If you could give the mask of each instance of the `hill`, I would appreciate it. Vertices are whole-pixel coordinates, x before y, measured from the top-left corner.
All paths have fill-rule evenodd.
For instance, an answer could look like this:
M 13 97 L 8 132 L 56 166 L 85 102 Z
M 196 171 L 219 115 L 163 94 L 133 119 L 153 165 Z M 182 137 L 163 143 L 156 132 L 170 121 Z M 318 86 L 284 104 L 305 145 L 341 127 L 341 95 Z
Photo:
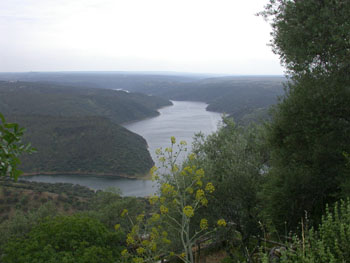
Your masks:
M 45 81 L 67 85 L 74 85 L 110 89 L 120 89 L 162 97 L 166 99 L 176 100 L 199 101 L 204 102 L 209 104 L 207 110 L 225 113 L 232 116 L 238 121 L 244 122 L 261 118 L 267 118 L 267 110 L 269 106 L 276 103 L 278 96 L 283 94 L 283 83 L 286 79 L 281 76 L 241 76 L 219 77 L 212 77 L 205 75 L 189 75 L 174 74 L 170 75 L 150 73 L 145 74 L 114 72 L 58 72 L 52 73 L 38 72 L 36 73 L 0 73 L 0 79 L 13 80 L 40 81 Z
M 17 82 L 10 82 L 0 81 L 0 112 L 6 115 L 10 114 L 21 115 L 39 115 L 62 116 L 100 116 L 109 118 L 116 123 L 120 123 L 137 120 L 158 115 L 157 109 L 164 106 L 171 105 L 170 101 L 157 97 L 134 93 L 128 93 L 124 91 L 108 90 L 109 89 L 80 88 L 47 83 Z
M 139 176 L 147 173 L 154 163 L 147 149 L 147 143 L 142 137 L 131 132 L 118 124 L 158 115 L 157 108 L 170 104 L 168 100 L 145 95 L 112 90 L 69 87 L 43 83 L 15 82 L 0 82 L 0 110 L 6 117 L 10 121 L 18 123 L 27 130 L 25 134 L 24 140 L 32 143 L 39 152 L 24 157 L 20 168 L 27 174 L 86 174 L 122 176 Z
M 92 174 L 126 176 L 141 175 L 148 171 L 152 166 L 153 162 L 149 154 L 146 141 L 140 136 L 129 131 L 105 118 L 99 117 L 65 117 L 33 115 L 17 116 L 11 115 L 9 120 L 20 124 L 21 126 L 26 127 L 26 131 L 24 140 L 32 143 L 38 151 L 37 154 L 27 155 L 22 158 L 22 163 L 20 168 L 26 173 L 45 174 Z

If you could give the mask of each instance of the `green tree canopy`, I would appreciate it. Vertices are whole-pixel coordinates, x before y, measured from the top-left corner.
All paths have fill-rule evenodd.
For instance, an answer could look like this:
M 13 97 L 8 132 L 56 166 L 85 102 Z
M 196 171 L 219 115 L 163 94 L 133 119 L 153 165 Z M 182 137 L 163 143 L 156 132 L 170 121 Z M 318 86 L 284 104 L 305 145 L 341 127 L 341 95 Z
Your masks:
M 32 263 L 46 262 L 59 263 L 78 263 L 110 263 L 114 262 L 118 259 L 121 250 L 122 238 L 120 233 L 111 232 L 103 225 L 98 221 L 87 217 L 74 215 L 76 216 L 63 216 L 47 219 L 32 229 L 26 237 L 14 239 L 5 245 L 2 262 L 7 263 L 23 262 Z
M 260 13 L 266 18 L 271 18 L 272 32 L 272 38 L 271 43 L 274 52 L 280 56 L 280 60 L 284 65 L 292 74 L 296 74 L 309 72 L 327 74 L 334 72 L 340 72 L 345 73 L 350 71 L 350 25 L 349 21 L 350 13 L 350 2 L 345 0 L 270 0 L 264 12 Z
M 229 240 L 235 240 L 235 245 L 241 249 L 247 259 L 250 257 L 249 248 L 252 235 L 255 235 L 261 231 L 258 223 L 260 219 L 261 207 L 259 203 L 258 193 L 264 178 L 263 173 L 268 158 L 265 146 L 264 130 L 259 126 L 242 127 L 237 125 L 232 121 L 228 119 L 224 119 L 224 126 L 214 133 L 206 138 L 202 136 L 198 135 L 195 141 L 193 151 L 198 156 L 197 161 L 197 165 L 203 168 L 206 174 L 205 180 L 212 182 L 216 189 L 211 200 L 212 205 L 206 210 L 201 210 L 200 216 L 210 218 L 214 215 L 220 215 L 227 221 L 232 223 L 233 227 L 225 229 L 225 237 Z M 233 239 L 238 233 L 238 237 Z
M 319 222 L 326 203 L 332 203 L 345 193 L 345 187 L 342 194 L 342 186 L 347 179 L 346 173 L 346 160 L 342 152 L 349 152 L 350 148 L 350 79 L 349 74 L 350 56 L 350 2 L 342 0 L 271 0 L 262 14 L 267 18 L 271 18 L 273 33 L 272 47 L 275 53 L 279 54 L 281 61 L 286 67 L 292 79 L 286 88 L 287 92 L 273 112 L 272 121 L 269 128 L 269 140 L 271 152 L 271 168 L 265 194 L 267 211 L 278 229 L 283 230 L 286 222 L 290 228 L 296 228 L 306 210 L 312 219 L 315 225 Z

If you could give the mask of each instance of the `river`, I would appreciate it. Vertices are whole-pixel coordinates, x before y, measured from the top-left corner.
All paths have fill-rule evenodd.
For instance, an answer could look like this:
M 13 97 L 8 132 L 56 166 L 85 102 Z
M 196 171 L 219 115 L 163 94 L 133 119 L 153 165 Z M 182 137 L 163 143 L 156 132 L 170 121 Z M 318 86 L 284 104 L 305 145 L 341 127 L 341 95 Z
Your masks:
M 221 114 L 204 110 L 208 104 L 198 102 L 173 101 L 173 105 L 162 108 L 158 110 L 160 114 L 159 116 L 127 124 L 124 127 L 144 137 L 148 144 L 151 155 L 157 166 L 157 159 L 154 152 L 158 148 L 170 147 L 170 137 L 175 136 L 178 142 L 182 140 L 186 141 L 188 145 L 189 151 L 195 133 L 201 132 L 207 135 L 215 131 L 221 119 Z M 76 175 L 41 175 L 37 176 L 26 177 L 25 180 L 54 183 L 59 182 L 78 184 L 97 190 L 100 189 L 105 189 L 109 187 L 116 187 L 120 189 L 125 196 L 148 196 L 155 192 L 156 188 L 151 180 L 143 180 L 119 178 L 112 178 L 88 176 Z

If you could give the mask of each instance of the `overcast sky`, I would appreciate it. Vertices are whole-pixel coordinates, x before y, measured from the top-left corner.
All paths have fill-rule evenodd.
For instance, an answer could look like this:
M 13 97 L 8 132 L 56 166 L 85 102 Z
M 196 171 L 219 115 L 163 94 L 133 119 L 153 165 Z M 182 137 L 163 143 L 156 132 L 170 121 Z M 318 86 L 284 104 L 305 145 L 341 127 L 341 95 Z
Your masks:
M 272 53 L 271 48 L 267 46 L 270 38 L 270 26 L 260 17 L 256 17 L 255 13 L 260 12 L 268 0 L 87 0 L 0 0 L 0 71 L 92 71 L 167 71 L 236 74 L 283 74 L 283 69 L 280 65 L 278 57 Z

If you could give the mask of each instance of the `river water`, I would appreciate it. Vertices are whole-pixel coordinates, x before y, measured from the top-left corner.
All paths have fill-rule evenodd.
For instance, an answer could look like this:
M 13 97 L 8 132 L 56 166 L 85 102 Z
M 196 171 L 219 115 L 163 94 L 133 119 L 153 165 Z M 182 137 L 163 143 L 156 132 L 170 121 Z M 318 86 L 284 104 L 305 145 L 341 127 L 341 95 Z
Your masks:
M 159 109 L 160 116 L 136 122 L 125 124 L 124 127 L 144 137 L 148 144 L 151 155 L 157 166 L 158 165 L 155 150 L 162 147 L 163 149 L 170 146 L 170 137 L 175 136 L 178 142 L 182 140 L 186 141 L 188 145 L 189 151 L 195 133 L 201 132 L 207 135 L 215 131 L 221 119 L 221 114 L 204 110 L 208 104 L 196 102 L 173 101 L 173 105 Z M 40 175 L 36 176 L 26 177 L 25 180 L 54 183 L 61 182 L 83 185 L 96 190 L 101 189 L 105 189 L 109 187 L 115 187 L 120 189 L 123 195 L 130 196 L 147 196 L 153 194 L 157 189 L 150 180 L 143 180 L 119 178 L 112 178 L 88 176 L 76 175 Z

